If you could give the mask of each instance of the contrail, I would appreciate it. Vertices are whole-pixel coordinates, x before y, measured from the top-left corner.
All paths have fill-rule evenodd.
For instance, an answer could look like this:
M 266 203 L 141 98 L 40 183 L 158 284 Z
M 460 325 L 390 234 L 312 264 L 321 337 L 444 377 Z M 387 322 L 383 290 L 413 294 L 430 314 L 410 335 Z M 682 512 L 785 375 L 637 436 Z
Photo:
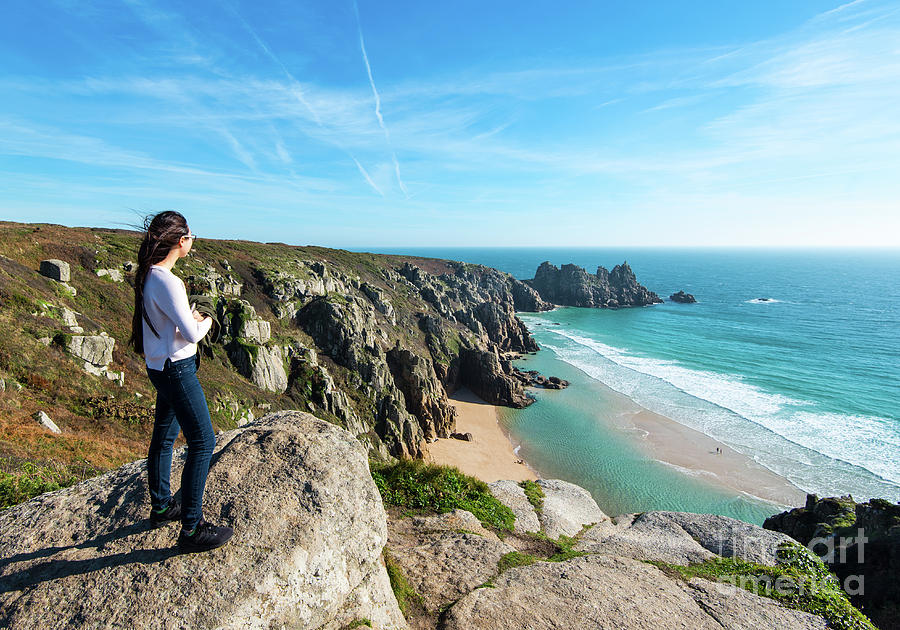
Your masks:
M 294 89 L 294 95 L 306 108 L 313 118 L 317 126 L 324 131 L 325 127 L 321 119 L 304 96 L 301 84 L 286 67 L 280 59 L 271 50 L 239 12 L 233 6 L 228 5 L 232 12 L 240 21 L 245 29 L 263 51 L 282 71 Z M 339 148 L 354 162 L 368 184 L 380 195 L 384 198 L 384 193 L 375 183 L 353 154 L 339 143 L 332 140 L 335 146 Z M 399 166 L 394 157 L 395 167 L 399 176 Z M 401 182 L 401 188 L 406 191 Z
M 388 147 L 391 151 L 391 155 L 397 180 L 400 187 L 404 194 L 408 199 L 409 194 L 405 185 L 401 178 L 399 162 L 393 149 L 391 143 L 389 131 L 384 121 L 381 109 L 381 100 L 375 84 L 373 75 L 365 46 L 361 25 L 357 2 L 353 0 L 353 7 L 357 22 L 360 48 L 375 102 L 375 114 L 378 120 L 380 126 L 384 133 Z
M 377 186 L 368 173 L 361 164 L 356 158 L 351 156 L 356 165 L 360 172 L 372 188 L 376 191 L 384 198 L 384 194 L 378 186 Z

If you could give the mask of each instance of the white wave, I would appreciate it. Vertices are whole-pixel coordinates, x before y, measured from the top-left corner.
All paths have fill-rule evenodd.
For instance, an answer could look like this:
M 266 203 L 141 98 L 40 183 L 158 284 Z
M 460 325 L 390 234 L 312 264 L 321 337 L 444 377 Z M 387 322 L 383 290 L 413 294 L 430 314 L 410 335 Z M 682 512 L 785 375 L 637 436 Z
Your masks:
M 781 301 L 773 298 L 757 298 L 748 300 L 744 303 L 759 304 L 766 304 L 781 303 Z
M 561 329 L 552 331 L 592 350 L 621 366 L 640 373 L 656 377 L 693 396 L 731 410 L 745 417 L 758 414 L 775 414 L 787 405 L 801 405 L 807 403 L 784 396 L 766 392 L 755 386 L 742 382 L 739 377 L 731 377 L 713 372 L 696 370 L 685 367 L 675 361 L 636 356 L 625 351 Z
M 655 460 L 666 466 L 677 470 L 683 474 L 693 477 L 705 477 L 718 478 L 718 475 L 710 471 L 685 467 L 661 460 Z
M 769 392 L 743 381 L 741 377 L 687 368 L 675 361 L 636 356 L 626 351 L 563 329 L 553 328 L 548 330 L 575 343 L 576 347 L 547 345 L 562 359 L 615 390 L 627 395 L 639 404 L 707 434 L 755 458 L 763 465 L 808 489 L 825 487 L 828 492 L 846 482 L 840 475 L 858 477 L 862 472 L 842 468 L 841 474 L 828 474 L 822 466 L 834 468 L 835 460 L 859 468 L 876 477 L 867 487 L 877 488 L 886 483 L 890 494 L 900 494 L 900 427 L 892 420 L 871 416 L 857 416 L 813 411 L 814 403 Z M 677 402 L 673 392 L 666 387 L 672 387 L 692 398 L 702 400 L 716 407 L 703 408 L 701 403 Z M 758 429 L 735 425 L 742 420 L 752 422 Z M 606 365 L 596 360 L 598 355 L 609 361 Z

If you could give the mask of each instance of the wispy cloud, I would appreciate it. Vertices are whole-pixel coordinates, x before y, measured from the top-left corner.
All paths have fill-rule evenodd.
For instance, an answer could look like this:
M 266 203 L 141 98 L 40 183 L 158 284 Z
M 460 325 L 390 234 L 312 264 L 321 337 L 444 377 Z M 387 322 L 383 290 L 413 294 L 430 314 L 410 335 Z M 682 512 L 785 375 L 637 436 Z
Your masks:
M 792 31 L 729 46 L 702 46 L 599 57 L 546 56 L 538 60 L 517 58 L 503 65 L 475 58 L 403 80 L 397 66 L 377 84 L 374 71 L 388 66 L 390 55 L 376 54 L 378 20 L 367 25 L 370 60 L 357 3 L 336 12 L 323 39 L 335 42 L 327 55 L 287 27 L 261 22 L 257 14 L 215 10 L 216 28 L 200 29 L 187 8 L 163 10 L 147 1 L 129 0 L 129 7 L 151 37 L 147 46 L 123 51 L 124 64 L 98 63 L 64 77 L 3 74 L 0 90 L 11 105 L 0 105 L 0 169 L 13 163 L 52 164 L 46 172 L 75 170 L 103 180 L 113 195 L 168 199 L 168 188 L 199 205 L 205 192 L 219 204 L 270 205 L 272 213 L 327 206 L 329 215 L 360 202 L 410 223 L 413 208 L 445 217 L 539 215 L 541 209 L 565 207 L 572 216 L 599 216 L 609 208 L 666 208 L 668 199 L 687 209 L 695 201 L 711 215 L 717 206 L 748 209 L 755 203 L 827 200 L 836 209 L 840 182 L 859 202 L 880 208 L 899 192 L 887 173 L 900 167 L 900 120 L 893 113 L 900 98 L 900 26 L 894 6 L 878 0 L 857 0 L 820 13 Z M 86 196 L 102 190 L 73 180 L 66 183 Z M 339 67 L 333 76 L 321 68 L 329 63 Z M 7 173 L 0 182 L 7 189 L 14 177 Z M 406 203 L 393 204 L 399 187 Z

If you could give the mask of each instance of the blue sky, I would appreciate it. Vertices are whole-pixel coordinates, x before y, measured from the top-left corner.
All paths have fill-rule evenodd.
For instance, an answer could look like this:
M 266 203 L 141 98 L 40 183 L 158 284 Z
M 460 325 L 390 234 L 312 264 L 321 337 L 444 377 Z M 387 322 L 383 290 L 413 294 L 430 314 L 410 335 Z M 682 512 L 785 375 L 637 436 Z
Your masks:
M 900 246 L 900 4 L 876 0 L 712 2 L 401 2 L 362 0 L 240 2 L 236 0 L 178 2 L 65 0 L 13 0 L 5 5 L 0 36 L 0 219 L 111 227 L 136 223 L 138 214 L 178 208 L 201 236 L 355 248 L 440 245 L 667 246 Z

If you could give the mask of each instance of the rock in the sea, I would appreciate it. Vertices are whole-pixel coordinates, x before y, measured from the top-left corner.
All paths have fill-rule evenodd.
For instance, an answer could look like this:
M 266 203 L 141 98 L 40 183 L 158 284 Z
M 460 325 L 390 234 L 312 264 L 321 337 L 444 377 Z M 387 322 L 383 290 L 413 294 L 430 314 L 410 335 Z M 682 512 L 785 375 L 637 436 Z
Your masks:
M 379 494 L 369 474 L 366 449 L 347 431 L 302 412 L 277 412 L 241 429 L 219 435 L 206 487 L 204 510 L 209 520 L 234 526 L 235 536 L 225 547 L 208 553 L 179 555 L 175 547 L 178 527 L 149 528 L 145 464 L 142 460 L 69 488 L 46 494 L 0 512 L 0 626 L 11 628 L 309 628 L 338 630 L 358 619 L 369 619 L 375 628 L 407 628 L 395 601 L 381 555 L 387 536 L 386 517 Z M 184 453 L 178 452 L 171 480 L 177 486 Z
M 584 525 L 592 524 L 607 520 L 607 516 L 602 511 L 587 490 L 574 484 L 558 479 L 541 479 L 536 482 L 545 494 L 542 511 L 539 517 L 544 532 L 551 538 L 557 538 L 561 535 L 573 536 L 581 531 Z
M 68 262 L 56 259 L 47 259 L 40 262 L 40 273 L 44 276 L 60 282 L 70 282 L 70 267 Z
M 679 303 L 695 303 L 696 301 L 694 295 L 686 293 L 686 292 L 682 290 L 669 296 L 669 299 L 674 302 Z
M 35 412 L 32 417 L 40 424 L 53 433 L 58 434 L 62 433 L 59 428 L 45 412 L 41 410 L 42 411 Z

